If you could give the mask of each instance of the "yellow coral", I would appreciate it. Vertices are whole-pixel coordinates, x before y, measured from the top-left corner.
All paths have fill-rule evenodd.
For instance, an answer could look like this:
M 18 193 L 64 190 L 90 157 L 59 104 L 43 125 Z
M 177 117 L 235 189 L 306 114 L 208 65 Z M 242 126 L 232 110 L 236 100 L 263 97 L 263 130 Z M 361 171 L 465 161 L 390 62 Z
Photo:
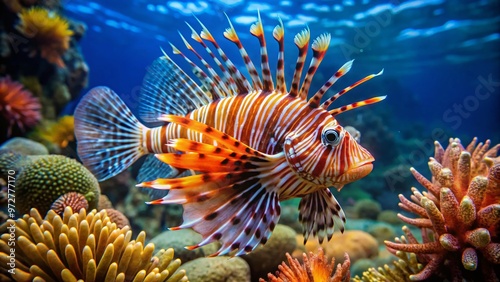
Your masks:
M 65 209 L 63 217 L 58 216 L 54 211 L 50 211 L 44 220 L 35 209 L 16 221 L 10 220 L 3 227 L 0 243 L 0 281 L 75 281 L 82 279 L 81 281 L 188 281 L 183 270 L 176 272 L 181 263 L 179 259 L 173 260 L 173 249 L 161 250 L 153 256 L 154 244 L 145 244 L 145 233 L 141 232 L 135 240 L 131 240 L 132 232 L 129 227 L 119 228 L 111 222 L 105 211 L 87 213 L 83 208 L 79 213 L 74 213 L 69 207 Z M 16 245 L 14 274 L 7 272 L 10 268 L 8 264 L 10 251 L 9 241 L 10 233 L 5 232 L 6 226 L 15 226 Z
M 25 36 L 36 45 L 36 47 L 40 53 L 40 55 L 48 61 L 57 65 L 60 67 L 64 67 L 64 63 L 61 57 L 69 47 L 70 37 L 74 34 L 69 28 L 69 23 L 58 15 L 43 8 L 34 7 L 27 10 L 24 10 L 19 14 L 20 22 L 17 26 L 18 31 Z
M 46 141 L 51 143 L 56 144 L 61 148 L 65 148 L 70 142 L 74 141 L 74 117 L 68 115 L 60 118 L 55 122 L 47 122 L 40 126 L 38 126 L 34 134 L 34 139 L 40 139 L 40 141 Z

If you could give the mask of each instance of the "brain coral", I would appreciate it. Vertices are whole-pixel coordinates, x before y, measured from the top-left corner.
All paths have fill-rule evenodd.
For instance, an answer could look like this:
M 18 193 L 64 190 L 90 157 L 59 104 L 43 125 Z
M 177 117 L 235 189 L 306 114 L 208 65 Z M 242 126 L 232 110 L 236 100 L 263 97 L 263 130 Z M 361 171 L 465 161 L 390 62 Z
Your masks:
M 3 233 L 0 240 L 0 281 L 78 281 L 138 281 L 188 281 L 183 269 L 175 273 L 181 263 L 179 259 L 173 260 L 173 249 L 161 250 L 153 256 L 154 244 L 145 244 L 145 233 L 141 232 L 136 239 L 132 240 L 132 232 L 129 227 L 121 229 L 111 222 L 105 211 L 98 212 L 94 210 L 87 214 L 83 208 L 79 213 L 73 213 L 71 209 L 66 207 L 63 218 L 53 211 L 49 212 L 44 220 L 35 209 L 17 220 L 10 220 L 0 228 Z M 10 248 L 8 244 L 11 232 L 7 233 L 6 226 L 15 226 L 16 245 L 15 260 L 15 274 L 8 273 Z
M 67 157 L 60 155 L 44 155 L 42 156 L 26 156 L 16 163 L 19 172 L 16 176 L 16 207 L 21 214 L 28 213 L 31 208 L 37 208 L 41 214 L 46 214 L 56 200 L 61 196 L 69 192 L 76 192 L 84 196 L 88 202 L 89 210 L 97 208 L 100 192 L 99 184 L 94 176 L 82 165 L 76 161 Z
M 416 179 L 427 191 L 422 192 L 412 187 L 413 195 L 408 199 L 400 194 L 400 208 L 417 215 L 417 219 L 399 215 L 402 220 L 421 229 L 423 242 L 419 243 L 408 227 L 402 227 L 406 237 L 395 242 L 385 241 L 387 248 L 394 253 L 398 251 L 416 254 L 417 261 L 425 266 L 416 274 L 409 276 L 412 281 L 426 280 L 437 276 L 452 281 L 498 281 L 500 273 L 500 163 L 497 155 L 500 148 L 500 144 L 490 148 L 490 141 L 477 144 L 476 138 L 464 149 L 459 139 L 451 139 L 446 150 L 436 141 L 435 146 L 435 155 L 428 163 L 433 178 L 428 179 L 412 168 L 411 171 Z
M 69 41 L 74 32 L 69 29 L 69 23 L 56 14 L 42 8 L 35 7 L 30 9 L 24 10 L 19 14 L 20 22 L 17 27 L 18 31 L 31 41 L 34 45 L 35 50 L 39 51 L 41 57 L 45 58 L 48 61 L 60 67 L 64 67 L 64 63 L 61 57 L 69 47 Z

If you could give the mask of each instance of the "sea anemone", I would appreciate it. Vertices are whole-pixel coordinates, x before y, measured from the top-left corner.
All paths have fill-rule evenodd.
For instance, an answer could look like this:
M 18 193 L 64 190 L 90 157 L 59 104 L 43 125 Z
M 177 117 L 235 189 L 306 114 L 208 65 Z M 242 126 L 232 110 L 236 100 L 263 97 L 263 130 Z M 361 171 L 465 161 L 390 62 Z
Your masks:
M 22 84 L 11 80 L 9 77 L 0 78 L 0 116 L 5 120 L 8 125 L 6 128 L 6 135 L 10 136 L 15 125 L 20 130 L 24 132 L 27 128 L 34 127 L 41 119 L 41 105 L 38 99 L 35 97 L 28 91 L 24 89 Z
M 61 148 L 67 147 L 70 142 L 74 141 L 74 117 L 69 115 L 60 118 L 55 122 L 47 122 L 37 127 L 34 133 L 34 138 L 43 141 L 49 142 L 57 145 Z
M 425 266 L 418 273 L 410 276 L 411 281 L 419 281 L 437 277 L 444 278 L 453 281 L 499 281 L 500 248 L 500 164 L 497 156 L 500 144 L 490 148 L 491 141 L 477 144 L 476 138 L 464 149 L 459 139 L 451 139 L 445 151 L 439 142 L 435 142 L 435 156 L 428 161 L 432 179 L 428 179 L 412 168 L 411 172 L 416 179 L 428 191 L 422 192 L 413 187 L 410 200 L 399 194 L 401 208 L 418 216 L 418 218 L 409 218 L 400 214 L 399 217 L 405 222 L 421 229 L 423 242 L 419 243 L 408 227 L 402 227 L 405 235 L 402 239 L 396 238 L 395 242 L 385 241 L 388 250 L 396 254 L 398 251 L 416 254 L 418 262 Z
M 320 248 L 317 255 L 311 252 L 307 255 L 303 252 L 303 265 L 298 260 L 293 258 L 290 254 L 286 253 L 286 256 L 288 261 L 288 265 L 284 262 L 278 266 L 278 270 L 275 275 L 269 273 L 268 276 L 269 282 L 314 282 L 318 281 L 331 282 L 346 282 L 350 280 L 350 262 L 349 257 L 346 253 L 344 256 L 344 261 L 341 265 L 339 262 L 335 271 L 335 259 L 332 258 L 331 262 L 329 264 L 328 259 L 324 254 L 322 249 Z M 264 282 L 265 280 L 261 278 L 259 281 Z
M 69 47 L 70 37 L 74 34 L 69 28 L 69 23 L 58 15 L 43 8 L 35 7 L 23 11 L 19 14 L 20 22 L 17 26 L 18 31 L 32 42 L 36 47 L 40 53 L 40 56 L 49 62 L 55 64 L 60 67 L 64 67 L 64 63 L 61 57 Z
M 18 220 L 9 219 L 6 224 L 1 227 L 2 233 L 0 240 L 0 281 L 156 281 L 167 281 L 172 282 L 187 281 L 184 270 L 176 271 L 181 264 L 179 259 L 174 259 L 173 249 L 161 250 L 153 255 L 155 249 L 153 244 L 145 244 L 146 233 L 143 231 L 132 241 L 132 232 L 128 226 L 121 229 L 111 222 L 105 211 L 98 212 L 94 210 L 88 213 L 83 209 L 76 214 L 67 206 L 62 217 L 51 210 L 43 220 L 35 208 Z M 16 237 L 15 264 L 15 271 L 10 271 L 11 249 L 9 244 L 12 233 Z M 16 229 L 7 232 L 7 227 Z

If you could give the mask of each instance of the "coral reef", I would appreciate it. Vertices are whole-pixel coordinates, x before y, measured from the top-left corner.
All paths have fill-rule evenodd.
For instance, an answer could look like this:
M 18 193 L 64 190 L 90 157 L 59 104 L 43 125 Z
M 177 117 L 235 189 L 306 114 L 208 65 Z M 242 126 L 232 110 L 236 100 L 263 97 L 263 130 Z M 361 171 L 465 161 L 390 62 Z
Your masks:
M 88 281 L 188 281 L 183 270 L 174 273 L 179 267 L 181 263 L 179 259 L 173 260 L 173 250 L 161 250 L 153 257 L 154 244 L 145 244 L 145 233 L 141 232 L 136 239 L 132 240 L 132 233 L 128 227 L 121 229 L 111 222 L 105 211 L 97 212 L 95 210 L 88 213 L 83 209 L 78 213 L 73 213 L 71 208 L 66 208 L 62 218 L 51 210 L 43 220 L 35 208 L 18 220 L 9 220 L 6 225 L 2 226 L 2 234 L 0 242 L 0 280 L 19 281 L 33 280 L 38 281 L 74 281 L 81 279 Z M 8 242 L 10 234 L 6 232 L 6 226 L 15 226 L 15 233 L 17 237 L 17 246 L 15 259 L 16 270 L 14 275 L 8 272 L 9 249 Z
M 354 211 L 358 218 L 376 219 L 379 214 L 381 211 L 381 207 L 379 203 L 371 199 L 365 199 L 358 201 L 354 206 Z
M 0 153 L 0 160 L 7 159 L 17 159 L 9 162 L 0 161 L 0 171 L 8 169 L 16 168 L 17 173 L 16 178 L 16 207 L 21 214 L 27 213 L 32 208 L 37 208 L 41 214 L 46 214 L 56 200 L 63 195 L 69 192 L 77 192 L 83 195 L 88 202 L 89 209 L 93 209 L 97 207 L 100 191 L 99 184 L 93 175 L 82 165 L 76 161 L 61 155 L 25 156 L 17 156 L 7 153 Z M 6 168 L 2 168 L 5 164 Z
M 342 261 L 346 252 L 348 254 L 352 263 L 356 262 L 358 259 L 367 258 L 372 258 L 377 256 L 379 251 L 378 242 L 373 236 L 366 232 L 359 230 L 348 230 L 343 233 L 337 232 L 334 233 L 330 241 L 319 244 L 317 240 L 308 240 L 305 246 L 302 245 L 303 241 L 303 237 L 300 235 L 297 236 L 298 248 L 293 254 L 293 256 L 300 259 L 303 252 L 314 252 L 321 247 L 324 251 L 327 257 L 333 258 L 337 261 Z
M 112 222 L 116 224 L 118 228 L 123 228 L 126 226 L 130 226 L 130 223 L 128 219 L 123 213 L 118 210 L 111 208 L 107 208 L 109 209 L 105 209 L 106 212 L 111 221 Z
M 49 148 L 55 146 L 57 147 L 56 151 L 66 148 L 69 144 L 75 140 L 74 131 L 74 117 L 67 115 L 57 119 L 57 121 L 52 121 L 48 120 L 43 122 L 35 128 L 35 130 L 30 137 L 44 144 Z
M 375 268 L 373 267 L 367 269 L 369 270 L 364 271 L 361 277 L 357 275 L 351 280 L 354 282 L 409 282 L 414 281 L 409 278 L 413 275 L 421 271 L 423 267 L 417 260 L 417 256 L 413 253 L 409 253 L 397 251 L 395 255 L 400 259 L 396 261 L 393 261 L 391 265 L 386 264 L 382 267 Z M 403 235 L 401 238 L 402 241 L 406 242 Z
M 22 155 L 45 155 L 49 154 L 47 148 L 42 144 L 33 140 L 21 137 L 15 137 L 10 139 L 1 145 L 0 149 L 12 151 Z
M 280 265 L 276 275 L 269 273 L 268 278 L 270 282 L 313 282 L 317 281 L 332 282 L 346 282 L 350 280 L 350 263 L 349 256 L 345 253 L 343 264 L 338 263 L 336 270 L 335 267 L 335 258 L 328 264 L 328 259 L 324 254 L 321 247 L 315 255 L 312 251 L 307 255 L 303 252 L 303 264 L 300 264 L 298 260 L 293 258 L 287 252 L 286 256 L 289 266 L 284 262 Z M 261 278 L 259 282 L 264 282 L 265 280 Z
M 394 253 L 398 251 L 415 253 L 417 260 L 425 266 L 416 274 L 410 276 L 411 281 L 418 281 L 437 276 L 454 281 L 497 281 L 500 277 L 500 237 L 500 164 L 497 155 L 500 148 L 500 144 L 490 148 L 490 141 L 477 144 L 477 137 L 465 148 L 461 145 L 460 139 L 451 139 L 446 150 L 437 142 L 435 142 L 435 156 L 428 161 L 432 179 L 428 179 L 412 168 L 411 172 L 417 180 L 427 191 L 421 192 L 413 187 L 411 200 L 399 194 L 401 208 L 418 216 L 418 218 L 409 218 L 403 215 L 398 216 L 406 223 L 420 228 L 422 232 L 422 243 L 419 243 L 409 228 L 403 227 L 405 237 L 400 241 L 397 237 L 395 242 L 385 241 L 387 248 Z
M 250 268 L 246 262 L 240 257 L 234 257 L 222 256 L 220 257 L 214 257 L 208 258 L 204 257 L 193 260 L 183 264 L 182 266 L 188 275 L 190 282 L 217 282 L 221 281 L 228 282 L 251 282 Z
M 173 248 L 178 258 L 180 258 L 183 263 L 202 257 L 204 257 L 214 253 L 220 248 L 220 242 L 215 242 L 193 250 L 188 250 L 184 247 L 194 245 L 202 240 L 202 236 L 196 232 L 191 229 L 184 229 L 180 230 L 171 231 L 167 230 L 159 234 L 149 241 L 151 243 L 160 248 L 164 248 L 169 247 Z
M 285 225 L 277 224 L 273 232 L 273 233 L 265 244 L 258 247 L 250 253 L 242 256 L 243 259 L 249 264 L 251 271 L 252 281 L 256 281 L 261 277 L 266 277 L 267 274 L 276 270 L 281 263 L 286 259 L 286 253 L 292 253 L 297 247 L 296 237 L 297 233 L 291 228 Z
M 8 77 L 0 78 L 0 118 L 3 124 L 7 125 L 0 134 L 6 137 L 10 137 L 15 129 L 24 132 L 28 129 L 36 125 L 41 119 L 41 105 L 38 99 L 32 95 L 32 93 L 24 89 L 23 85 L 18 82 L 13 81 Z
M 50 62 L 60 67 L 64 67 L 64 63 L 61 57 L 69 47 L 70 37 L 74 34 L 69 28 L 69 23 L 58 15 L 49 11 L 44 8 L 34 7 L 32 8 L 23 10 L 20 14 L 20 22 L 17 26 L 18 31 L 32 42 L 34 46 L 31 55 L 34 56 L 35 52 L 39 52 L 40 56 Z
M 76 192 L 68 192 L 59 197 L 52 205 L 50 209 L 56 212 L 57 214 L 62 215 L 66 207 L 71 207 L 71 209 L 75 211 L 79 211 L 82 209 L 88 210 L 88 202 L 85 197 L 85 196 Z
M 26 88 L 32 92 L 41 105 L 39 111 L 44 120 L 55 120 L 71 100 L 76 99 L 88 81 L 88 67 L 84 60 L 79 47 L 78 41 L 82 38 L 86 29 L 85 24 L 61 17 L 63 9 L 60 1 L 5 0 L 0 2 L 0 14 L 2 19 L 0 23 L 0 76 L 7 76 L 22 83 Z M 14 132 L 13 136 L 21 136 L 25 133 L 19 130 Z M 0 136 L 0 142 L 5 141 L 9 136 Z

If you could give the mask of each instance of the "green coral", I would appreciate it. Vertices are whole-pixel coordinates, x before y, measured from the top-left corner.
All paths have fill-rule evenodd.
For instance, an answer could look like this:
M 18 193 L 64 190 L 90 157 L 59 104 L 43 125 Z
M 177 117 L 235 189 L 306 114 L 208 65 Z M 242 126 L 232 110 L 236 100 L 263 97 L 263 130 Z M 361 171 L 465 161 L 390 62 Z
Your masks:
M 375 219 L 376 219 L 381 211 L 381 207 L 379 203 L 371 199 L 365 199 L 358 201 L 354 206 L 354 210 L 358 217 L 358 218 Z
M 15 171 L 15 175 L 16 207 L 19 213 L 24 214 L 29 212 L 31 208 L 35 208 L 42 214 L 46 214 L 52 205 L 60 196 L 70 192 L 75 192 L 84 195 L 89 205 L 89 210 L 97 208 L 100 192 L 99 184 L 95 177 L 82 165 L 76 161 L 67 157 L 60 155 L 26 156 L 20 157 L 8 151 L 7 156 L 0 156 L 0 160 L 7 160 L 5 161 L 0 161 L 0 166 L 6 165 L 11 167 L 0 167 L 0 171 L 11 169 Z

